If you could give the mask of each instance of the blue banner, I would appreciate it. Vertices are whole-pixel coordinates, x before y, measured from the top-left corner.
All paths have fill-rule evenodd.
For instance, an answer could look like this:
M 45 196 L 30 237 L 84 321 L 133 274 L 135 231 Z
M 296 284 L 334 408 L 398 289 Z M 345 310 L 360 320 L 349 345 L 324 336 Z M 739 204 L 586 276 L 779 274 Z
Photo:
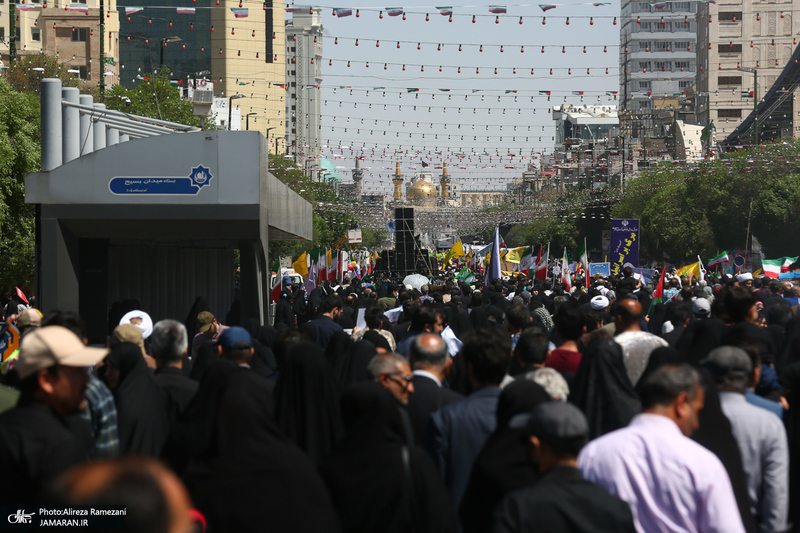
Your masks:
M 208 167 L 200 166 L 194 167 L 189 175 L 185 177 L 177 176 L 129 176 L 112 178 L 109 183 L 109 190 L 115 195 L 197 195 L 202 188 L 208 185 L 213 177 Z
M 604 277 L 608 277 L 610 274 L 610 263 L 606 262 L 602 263 L 589 263 L 589 276 L 593 277 L 597 275 Z
M 639 267 L 639 229 L 640 221 L 637 219 L 611 219 L 611 240 L 610 249 L 611 275 L 621 275 L 624 263 L 630 263 L 635 267 Z

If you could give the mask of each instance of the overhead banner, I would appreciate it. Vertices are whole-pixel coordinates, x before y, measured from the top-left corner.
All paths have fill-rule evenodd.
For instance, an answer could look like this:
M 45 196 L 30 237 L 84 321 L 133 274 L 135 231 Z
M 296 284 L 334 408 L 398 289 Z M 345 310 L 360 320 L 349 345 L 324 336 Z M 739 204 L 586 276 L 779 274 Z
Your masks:
M 611 262 L 611 275 L 621 275 L 624 263 L 630 263 L 635 267 L 639 267 L 639 235 L 640 223 L 639 219 L 611 219 L 611 238 L 609 258 Z

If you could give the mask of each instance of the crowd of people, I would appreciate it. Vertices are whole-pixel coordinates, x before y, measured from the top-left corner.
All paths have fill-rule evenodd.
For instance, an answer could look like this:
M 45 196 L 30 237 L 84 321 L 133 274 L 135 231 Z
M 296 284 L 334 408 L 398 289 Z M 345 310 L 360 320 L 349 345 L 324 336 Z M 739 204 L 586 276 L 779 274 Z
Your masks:
M 20 395 L 16 405 L 0 414 L 0 504 L 126 505 L 128 531 L 153 533 L 290 531 L 399 532 L 800 532 L 800 324 L 797 286 L 748 274 L 699 280 L 666 277 L 664 301 L 653 301 L 654 286 L 638 281 L 628 267 L 620 277 L 577 280 L 572 288 L 522 275 L 469 285 L 449 276 L 415 289 L 392 278 L 326 283 L 306 294 L 303 286 L 286 286 L 276 306 L 273 326 L 229 313 L 224 322 L 199 298 L 184 322 L 164 317 L 153 323 L 141 312 L 126 313 L 104 346 L 89 345 L 82 318 L 72 312 L 6 308 L 6 320 L 23 330 L 19 353 L 4 366 L 3 382 Z

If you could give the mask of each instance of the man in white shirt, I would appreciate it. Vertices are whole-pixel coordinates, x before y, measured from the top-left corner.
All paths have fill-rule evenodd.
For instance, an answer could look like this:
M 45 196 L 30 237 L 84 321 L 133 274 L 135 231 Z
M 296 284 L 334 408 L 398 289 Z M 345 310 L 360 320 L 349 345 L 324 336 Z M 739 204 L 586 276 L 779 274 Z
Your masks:
M 614 340 L 622 347 L 624 364 L 631 383 L 635 386 L 645 369 L 652 351 L 659 347 L 667 347 L 669 343 L 656 335 L 641 330 L 642 312 L 642 306 L 636 299 L 626 298 L 618 303 L 615 320 L 617 334 Z
M 742 533 L 744 528 L 728 475 L 720 460 L 710 451 L 688 438 L 699 427 L 698 414 L 704 404 L 704 395 L 698 372 L 687 365 L 661 367 L 645 378 L 639 387 L 643 413 L 633 418 L 628 427 L 612 432 L 589 443 L 579 455 L 578 462 L 582 474 L 587 480 L 595 482 L 630 505 L 637 530 L 641 533 L 659 532 L 690 533 Z

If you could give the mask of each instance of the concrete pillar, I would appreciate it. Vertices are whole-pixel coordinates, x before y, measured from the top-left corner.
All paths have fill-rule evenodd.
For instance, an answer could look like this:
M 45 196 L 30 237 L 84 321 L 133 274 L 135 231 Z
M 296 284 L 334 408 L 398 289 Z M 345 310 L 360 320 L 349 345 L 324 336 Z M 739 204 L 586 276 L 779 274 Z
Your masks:
M 106 130 L 106 146 L 111 146 L 119 144 L 120 141 L 119 136 L 119 130 L 109 126 Z
M 61 165 L 63 152 L 62 139 L 62 108 L 61 104 L 62 86 L 61 79 L 44 79 L 41 83 L 41 133 L 42 137 L 41 150 L 41 163 L 42 171 L 49 171 Z
M 129 142 L 129 135 L 127 134 L 120 133 L 119 136 L 119 143 Z
M 94 150 L 97 151 L 106 147 L 107 136 L 106 125 L 100 121 L 93 124 L 94 144 Z M 95 103 L 93 106 L 99 113 L 106 109 L 105 104 Z
M 79 282 L 78 278 L 79 252 L 78 248 L 79 240 L 70 232 L 61 226 L 57 219 L 43 216 L 40 223 L 42 249 L 47 251 L 41 266 L 41 292 L 38 296 L 39 300 L 38 308 L 79 312 Z
M 80 156 L 80 113 L 77 108 L 69 106 L 64 106 L 62 110 L 62 128 L 63 164 L 70 162 Z M 80 96 L 79 89 L 74 87 L 66 87 L 62 89 L 62 99 L 70 103 L 79 104 Z
M 92 153 L 94 150 L 94 138 L 92 116 L 86 111 L 81 112 L 79 121 L 80 125 L 80 154 L 84 155 Z M 90 95 L 80 95 L 79 99 L 80 105 L 93 106 L 93 97 Z

